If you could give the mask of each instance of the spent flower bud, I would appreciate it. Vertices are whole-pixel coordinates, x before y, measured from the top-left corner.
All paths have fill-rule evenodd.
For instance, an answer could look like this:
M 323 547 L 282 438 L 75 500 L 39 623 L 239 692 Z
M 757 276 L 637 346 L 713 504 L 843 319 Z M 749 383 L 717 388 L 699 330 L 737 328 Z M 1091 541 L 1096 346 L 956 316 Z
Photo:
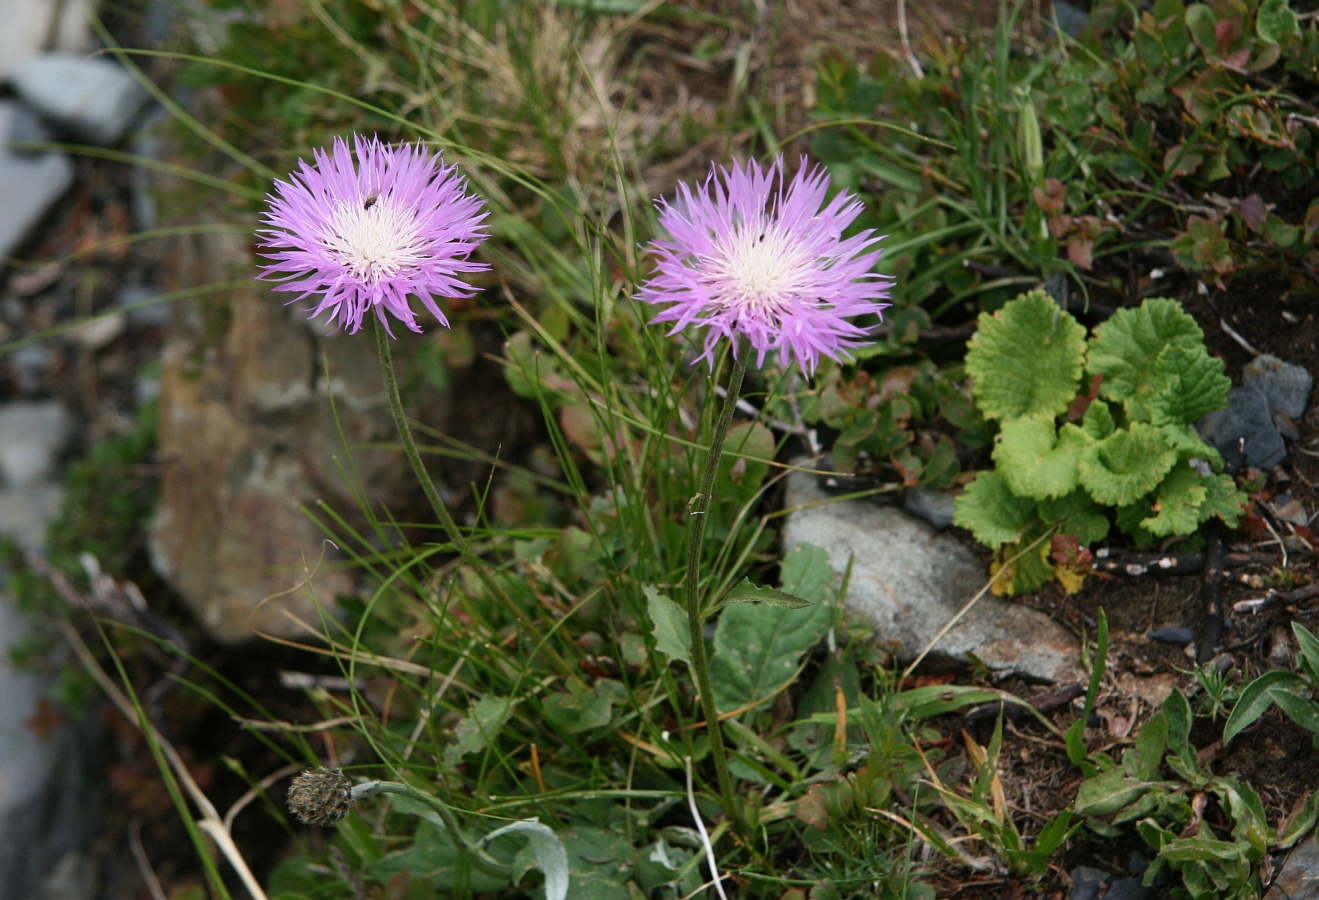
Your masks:
M 332 826 L 346 817 L 354 799 L 352 795 L 352 784 L 339 768 L 315 767 L 295 777 L 288 792 L 288 808 L 302 823 L 326 827 Z

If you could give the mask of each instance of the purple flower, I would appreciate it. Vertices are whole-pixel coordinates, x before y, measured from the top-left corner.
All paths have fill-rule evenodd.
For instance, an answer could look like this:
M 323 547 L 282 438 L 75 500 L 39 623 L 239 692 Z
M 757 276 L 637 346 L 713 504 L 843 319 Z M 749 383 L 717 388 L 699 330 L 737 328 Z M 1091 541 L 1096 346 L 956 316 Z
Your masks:
M 892 281 L 870 271 L 880 254 L 872 230 L 844 239 L 843 232 L 862 211 L 862 203 L 844 192 L 825 202 L 829 179 L 820 169 L 803 168 L 785 187 L 781 157 L 767 171 L 751 161 L 743 168 L 715 169 L 696 192 L 682 184 L 673 203 L 659 201 L 659 223 L 669 238 L 652 240 L 647 249 L 656 259 L 656 272 L 639 290 L 640 301 L 668 305 L 654 320 L 674 323 L 670 335 L 690 326 L 706 328 L 702 358 L 712 366 L 718 340 L 746 334 L 761 366 L 768 352 L 776 349 L 784 366 L 794 358 L 808 374 L 813 374 L 822 355 L 838 360 L 849 348 L 867 343 L 867 332 L 848 320 L 856 316 L 881 313 Z
M 355 135 L 353 152 L 342 138 L 336 138 L 331 149 L 314 151 L 315 166 L 303 161 L 287 181 L 277 181 L 258 234 L 264 257 L 262 278 L 281 281 L 273 290 L 299 292 L 291 303 L 315 296 L 320 300 L 307 310 L 311 319 L 324 314 L 351 334 L 361 329 L 368 310 L 374 313 L 392 337 L 386 312 L 415 332 L 421 331 L 407 297 L 414 295 L 445 327 L 449 324 L 433 297 L 470 297 L 476 292 L 460 276 L 490 268 L 467 258 L 487 236 L 483 222 L 487 214 L 481 200 L 468 194 L 463 178 L 420 144 L 391 146 Z

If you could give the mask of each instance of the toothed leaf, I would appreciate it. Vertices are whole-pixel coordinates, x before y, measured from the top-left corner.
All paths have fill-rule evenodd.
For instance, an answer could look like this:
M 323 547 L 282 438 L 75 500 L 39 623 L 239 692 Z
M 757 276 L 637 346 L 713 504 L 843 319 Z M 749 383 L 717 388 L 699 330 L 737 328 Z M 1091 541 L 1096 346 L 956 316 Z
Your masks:
M 1155 488 L 1159 482 L 1172 468 L 1177 458 L 1175 451 L 1169 447 L 1156 427 L 1142 423 L 1133 423 L 1129 430 L 1119 430 L 1109 437 L 1085 448 L 1081 453 L 1079 465 L 1080 481 L 1093 498 L 1101 503 L 1120 506 L 1132 503 Z
M 995 314 L 980 314 L 977 333 L 969 342 L 965 368 L 973 379 L 973 393 L 978 406 L 988 419 L 1008 419 L 1030 415 L 1059 416 L 1076 395 L 1084 361 L 1085 330 L 1071 315 L 1063 311 L 1043 291 L 1034 291 L 1013 300 Z
M 1030 499 L 1013 493 L 1001 475 L 994 471 L 981 471 L 954 504 L 954 523 L 971 531 L 978 541 L 994 550 L 1003 544 L 1016 539 L 1033 520 L 1034 504 Z

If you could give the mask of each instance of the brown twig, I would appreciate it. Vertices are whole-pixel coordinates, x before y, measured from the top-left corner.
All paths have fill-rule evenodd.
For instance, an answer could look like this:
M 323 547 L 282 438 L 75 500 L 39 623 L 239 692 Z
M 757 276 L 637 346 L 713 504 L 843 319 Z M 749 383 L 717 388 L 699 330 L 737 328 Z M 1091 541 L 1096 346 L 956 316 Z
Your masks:
M 1206 664 L 1213 658 L 1222 635 L 1225 619 L 1222 601 L 1222 587 L 1224 568 L 1224 543 L 1222 529 L 1215 520 L 1206 524 L 1207 541 L 1203 595 L 1204 621 L 1197 645 L 1196 659 L 1199 664 Z

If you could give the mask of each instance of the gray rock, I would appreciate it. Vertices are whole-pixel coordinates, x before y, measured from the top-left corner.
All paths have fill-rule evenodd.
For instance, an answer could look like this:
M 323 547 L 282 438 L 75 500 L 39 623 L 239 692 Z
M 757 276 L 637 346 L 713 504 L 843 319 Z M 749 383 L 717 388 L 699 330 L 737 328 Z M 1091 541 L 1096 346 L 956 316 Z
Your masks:
M 16 94 L 43 117 L 78 140 L 102 146 L 115 145 L 127 132 L 147 96 L 143 87 L 121 66 L 112 60 L 104 57 L 84 57 L 63 53 L 48 53 L 30 59 L 15 68 L 10 80 Z
M 1246 366 L 1243 372 L 1242 384 L 1255 386 L 1263 393 L 1273 411 L 1281 413 L 1291 419 L 1299 419 L 1304 414 L 1313 384 L 1313 376 L 1303 368 L 1283 361 L 1271 355 L 1261 355 Z
M 73 166 L 66 157 L 59 153 L 16 154 L 0 148 L 0 208 L 5 212 L 0 218 L 0 258 L 12 256 L 35 227 L 70 187 L 73 180 Z M 17 105 L 0 100 L 0 140 L 9 141 Z
M 0 534 L 15 541 L 24 551 L 38 552 L 43 548 L 46 525 L 58 512 L 64 496 L 63 485 L 45 482 L 18 488 L 0 488 Z
M 1286 447 L 1271 418 L 1267 399 L 1262 391 L 1252 385 L 1244 385 L 1230 390 L 1227 407 L 1209 414 L 1200 420 L 1196 426 L 1202 437 L 1221 454 L 1229 467 L 1237 467 L 1243 464 L 1269 470 L 1287 459 Z
M 913 660 L 981 589 L 989 578 L 979 559 L 949 535 L 940 534 L 901 511 L 863 501 L 819 502 L 828 499 L 812 474 L 794 471 L 788 478 L 787 505 L 793 507 L 820 502 L 818 506 L 795 511 L 788 517 L 784 532 L 785 550 L 807 542 L 826 549 L 839 576 L 852 564 L 847 602 L 849 609 L 873 622 L 878 639 L 899 643 L 899 659 Z M 1026 606 L 1010 603 L 985 593 L 941 639 L 927 659 L 937 665 L 966 664 L 974 658 L 994 671 L 1016 673 L 1037 681 L 1066 682 L 1080 679 L 1079 649 L 1073 636 L 1046 616 Z
M 1316 834 L 1313 832 L 1294 848 L 1283 863 L 1281 871 L 1264 896 L 1264 900 L 1312 900 L 1319 895 L 1319 844 L 1316 839 Z
M 10 487 L 22 487 L 35 484 L 54 475 L 59 454 L 67 443 L 71 430 L 71 422 L 68 414 L 58 401 L 22 402 L 0 406 L 0 481 Z
M 78 53 L 89 45 L 90 30 L 85 7 L 80 3 L 70 3 L 65 0 L 3 0 L 4 27 L 0 29 L 0 80 L 6 80 L 18 66 L 28 59 L 46 50 L 55 49 Z
M 904 511 L 925 521 L 940 531 L 953 525 L 954 511 L 954 498 L 950 493 L 918 485 L 908 490 L 904 499 Z

